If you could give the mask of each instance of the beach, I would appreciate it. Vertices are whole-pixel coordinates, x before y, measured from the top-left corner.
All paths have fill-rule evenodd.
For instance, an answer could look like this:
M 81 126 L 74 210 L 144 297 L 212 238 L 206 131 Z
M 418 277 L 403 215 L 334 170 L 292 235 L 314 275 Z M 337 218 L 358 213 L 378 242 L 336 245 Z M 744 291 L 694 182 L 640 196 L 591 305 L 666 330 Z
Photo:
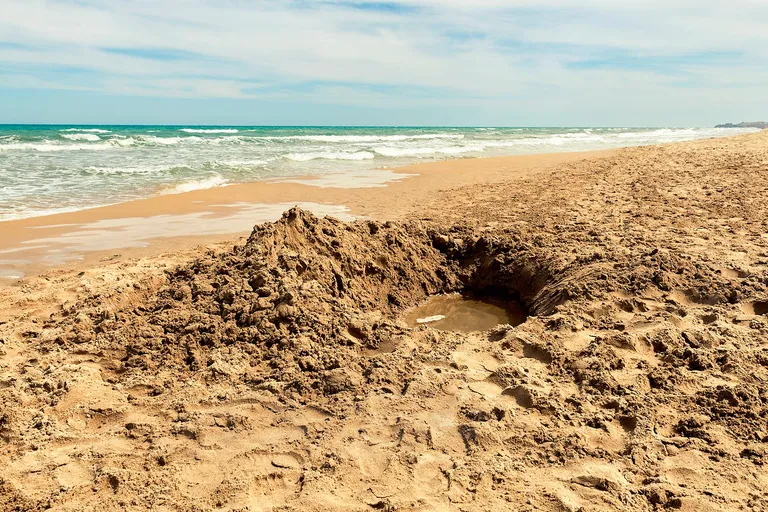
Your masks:
M 386 186 L 366 186 L 350 179 L 347 174 L 298 177 L 277 182 L 254 182 L 154 197 L 73 212 L 0 222 L 0 279 L 10 280 L 54 266 L 73 268 L 123 254 L 146 255 L 160 253 L 171 248 L 184 247 L 190 248 L 203 243 L 222 241 L 249 234 L 255 224 L 277 220 L 284 211 L 297 204 L 318 214 L 331 214 L 342 219 L 367 218 L 382 220 L 399 220 L 416 210 L 440 191 L 473 183 L 492 183 L 512 177 L 530 176 L 552 166 L 609 152 L 531 155 L 462 160 L 451 160 L 385 170 L 367 171 L 371 175 L 383 174 L 386 178 Z
M 302 175 L 143 197 L 104 206 L 0 222 L 0 435 L 0 508 L 4 510 L 534 510 L 759 510 L 768 507 L 765 444 L 768 440 L 767 288 L 768 131 L 726 137 L 603 150 L 445 160 L 368 170 Z M 524 310 L 524 318 L 481 330 L 443 329 L 409 320 L 441 312 L 412 313 L 430 297 L 457 294 Z

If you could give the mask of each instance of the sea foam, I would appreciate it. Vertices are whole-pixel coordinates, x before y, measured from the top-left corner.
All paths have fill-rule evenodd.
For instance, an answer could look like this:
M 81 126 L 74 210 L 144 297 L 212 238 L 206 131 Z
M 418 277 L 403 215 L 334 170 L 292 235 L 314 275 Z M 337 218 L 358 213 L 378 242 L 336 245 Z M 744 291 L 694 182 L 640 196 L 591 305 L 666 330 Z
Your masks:
M 239 132 L 239 129 L 206 129 L 188 128 L 184 128 L 179 130 L 179 131 L 187 133 L 200 134 L 218 134 L 222 133 L 229 134 L 234 134 Z
M 89 133 L 74 133 L 66 134 L 62 133 L 60 136 L 66 139 L 76 141 L 85 141 L 96 142 L 102 139 L 97 135 Z
M 305 153 L 292 153 L 284 156 L 286 159 L 298 162 L 304 162 L 321 159 L 326 160 L 339 160 L 354 161 L 374 159 L 376 157 L 372 152 L 365 151 L 351 153 L 345 152 L 327 152 Z
M 170 188 L 166 189 L 161 192 L 163 194 L 176 194 L 224 186 L 229 182 L 219 174 L 202 180 L 194 180 L 182 183 Z
M 387 142 L 398 142 L 412 140 L 446 139 L 455 140 L 460 140 L 464 138 L 464 134 L 419 134 L 397 135 L 298 135 L 276 136 L 262 136 L 250 137 L 256 139 L 274 141 L 298 141 L 315 142 L 338 143 L 364 143 Z
M 88 151 L 105 151 L 113 148 L 113 146 L 105 143 L 85 144 L 81 143 L 73 144 L 62 144 L 47 142 L 41 143 L 22 143 L 0 144 L 0 152 L 20 151 L 37 152 L 65 152 Z
M 85 132 L 106 134 L 107 133 L 111 133 L 111 131 L 109 130 L 93 128 L 87 129 L 89 128 L 69 128 L 67 129 L 63 129 L 58 131 L 65 132 Z

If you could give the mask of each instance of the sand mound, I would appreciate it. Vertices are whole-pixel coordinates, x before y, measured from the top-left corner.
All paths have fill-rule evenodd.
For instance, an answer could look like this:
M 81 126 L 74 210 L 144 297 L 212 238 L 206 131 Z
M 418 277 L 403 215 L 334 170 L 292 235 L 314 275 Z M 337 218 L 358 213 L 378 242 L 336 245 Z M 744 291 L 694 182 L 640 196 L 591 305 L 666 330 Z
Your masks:
M 341 375 L 362 382 L 361 350 L 374 350 L 411 331 L 395 317 L 404 309 L 434 294 L 461 291 L 515 300 L 522 298 L 533 314 L 549 313 L 569 296 L 566 279 L 556 280 L 549 261 L 513 241 L 478 236 L 463 228 L 443 232 L 421 224 L 363 222 L 348 225 L 331 218 L 319 219 L 297 208 L 287 212 L 280 221 L 258 226 L 245 245 L 226 253 L 213 253 L 170 272 L 167 283 L 155 291 L 138 307 L 132 303 L 128 311 L 123 304 L 106 305 L 101 295 L 89 298 L 64 310 L 65 318 L 47 338 L 60 346 L 89 346 L 114 352 L 121 362 L 121 378 L 143 379 L 166 368 L 214 379 L 221 378 L 278 390 L 299 401 L 341 391 L 336 382 Z

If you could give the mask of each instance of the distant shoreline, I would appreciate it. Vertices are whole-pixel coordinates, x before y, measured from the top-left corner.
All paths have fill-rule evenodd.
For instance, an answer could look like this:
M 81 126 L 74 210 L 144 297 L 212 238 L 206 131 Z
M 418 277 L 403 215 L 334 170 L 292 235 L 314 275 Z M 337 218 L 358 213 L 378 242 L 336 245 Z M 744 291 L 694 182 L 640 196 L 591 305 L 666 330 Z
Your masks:
M 715 128 L 749 128 L 768 129 L 768 122 L 760 121 L 758 122 L 743 122 L 735 124 L 731 123 L 720 124 L 715 126 Z

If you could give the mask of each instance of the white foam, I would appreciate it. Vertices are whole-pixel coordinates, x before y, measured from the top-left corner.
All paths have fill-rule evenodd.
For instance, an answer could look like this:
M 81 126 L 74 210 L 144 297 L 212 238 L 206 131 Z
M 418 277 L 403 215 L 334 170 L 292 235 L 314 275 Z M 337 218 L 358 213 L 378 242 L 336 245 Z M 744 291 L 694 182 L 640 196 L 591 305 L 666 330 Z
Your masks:
M 453 147 L 441 148 L 437 151 L 442 154 L 448 154 L 450 155 L 467 153 L 474 152 L 481 152 L 485 150 L 486 146 L 481 144 L 482 145 L 469 146 Z
M 58 131 L 65 132 L 82 132 L 99 133 L 103 134 L 107 133 L 111 133 L 111 131 L 110 130 L 98 129 L 95 128 L 89 129 L 73 128 L 69 128 L 67 129 L 63 129 Z
M 45 143 L 24 143 L 4 144 L 0 145 L 0 151 L 30 151 L 47 152 L 70 151 L 93 150 L 101 151 L 111 149 L 115 147 L 110 144 L 59 144 L 49 142 Z
M 175 145 L 180 143 L 185 139 L 181 137 L 169 137 L 147 136 L 139 136 L 140 139 L 145 142 L 153 143 L 161 145 Z M 189 139 L 194 139 L 197 137 L 189 137 Z
M 452 155 L 474 152 L 481 152 L 485 150 L 486 145 L 475 145 L 471 146 L 454 146 L 438 148 L 434 147 L 391 147 L 387 146 L 374 148 L 374 152 L 380 155 L 394 158 L 406 156 L 429 156 L 441 154 Z
M 218 175 L 205 179 L 185 182 L 163 191 L 162 194 L 176 194 L 224 186 L 229 182 L 226 179 L 219 175 Z
M 293 153 L 285 155 L 286 159 L 298 162 L 305 162 L 318 159 L 331 160 L 347 160 L 354 161 L 374 159 L 376 157 L 372 152 L 365 151 L 351 153 L 345 152 L 327 152 L 305 153 Z
M 437 148 L 425 147 L 402 148 L 396 147 L 387 146 L 383 147 L 378 147 L 374 149 L 375 153 L 383 156 L 395 158 L 405 156 L 419 156 L 432 155 L 437 152 Z
M 208 141 L 212 139 L 205 139 L 197 136 L 177 137 L 164 137 L 149 135 L 141 135 L 137 137 L 138 141 L 146 145 L 155 145 L 168 146 L 182 144 L 195 144 Z
M 110 139 L 109 142 L 114 145 L 122 147 L 127 147 L 132 146 L 136 144 L 136 140 L 130 136 L 125 138 L 118 138 Z
M 172 165 L 159 164 L 157 165 L 135 166 L 91 166 L 85 167 L 80 171 L 85 174 L 102 176 L 123 175 L 133 175 L 154 176 L 169 172 L 175 169 L 184 169 L 190 171 L 193 170 L 184 164 Z
M 102 139 L 97 135 L 88 133 L 73 133 L 71 134 L 60 134 L 61 137 L 69 140 L 82 141 L 87 141 L 96 142 Z
M 221 133 L 232 134 L 240 132 L 238 129 L 204 129 L 188 128 L 184 128 L 179 130 L 179 131 L 187 133 L 208 134 L 214 134 Z
M 239 168 L 244 168 L 259 167 L 267 164 L 270 160 L 255 160 L 226 160 L 216 161 L 212 163 L 228 167 Z
M 275 136 L 251 137 L 255 139 L 270 140 L 284 140 L 337 143 L 347 142 L 351 143 L 390 142 L 425 139 L 454 139 L 459 140 L 464 138 L 464 134 L 418 134 L 416 135 L 323 135 L 289 136 Z

